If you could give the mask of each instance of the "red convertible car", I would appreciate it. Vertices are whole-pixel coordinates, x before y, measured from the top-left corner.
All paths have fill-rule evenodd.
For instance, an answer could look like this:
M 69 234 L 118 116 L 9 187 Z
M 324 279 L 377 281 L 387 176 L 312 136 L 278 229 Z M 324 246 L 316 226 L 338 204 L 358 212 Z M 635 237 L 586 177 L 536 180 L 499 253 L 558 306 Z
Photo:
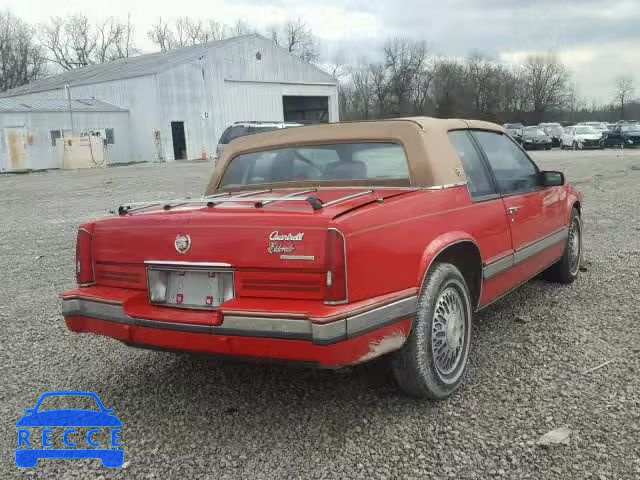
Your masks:
M 399 386 L 409 394 L 437 399 L 448 397 L 461 384 L 469 359 L 472 315 L 541 272 L 549 279 L 569 284 L 578 276 L 582 252 L 581 195 L 566 182 L 561 172 L 541 171 L 528 156 L 498 125 L 476 121 L 411 118 L 381 121 L 317 125 L 253 135 L 233 141 L 217 165 L 204 197 L 122 205 L 118 216 L 80 225 L 77 238 L 77 289 L 62 294 L 63 315 L 70 330 L 109 336 L 134 346 L 202 352 L 239 358 L 275 359 L 327 367 L 357 364 L 387 354 Z

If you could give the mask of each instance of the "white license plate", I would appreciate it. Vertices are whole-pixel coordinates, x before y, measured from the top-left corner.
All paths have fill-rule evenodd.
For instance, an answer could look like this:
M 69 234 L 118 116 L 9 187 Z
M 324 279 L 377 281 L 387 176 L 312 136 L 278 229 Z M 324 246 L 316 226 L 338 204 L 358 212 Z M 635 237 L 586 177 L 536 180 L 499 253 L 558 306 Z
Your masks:
M 220 297 L 219 278 L 219 273 L 210 271 L 193 271 L 169 270 L 167 281 L 166 304 L 188 308 L 201 308 L 205 309 L 218 307 L 222 301 Z

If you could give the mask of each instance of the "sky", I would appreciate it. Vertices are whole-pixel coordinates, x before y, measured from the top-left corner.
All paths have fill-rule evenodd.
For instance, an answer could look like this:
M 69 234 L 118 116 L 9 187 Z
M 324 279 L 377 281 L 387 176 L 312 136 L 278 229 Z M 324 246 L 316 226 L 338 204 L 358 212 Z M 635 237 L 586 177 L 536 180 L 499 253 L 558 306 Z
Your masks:
M 109 0 L 101 2 L 74 0 L 55 2 L 48 0 L 0 0 L 0 8 L 4 7 L 31 23 L 43 22 L 53 15 L 64 16 L 80 12 L 97 19 L 113 16 L 124 18 L 129 14 L 136 29 L 137 44 L 145 51 L 152 51 L 153 46 L 145 36 L 151 25 L 161 15 L 164 21 L 181 16 L 212 18 L 224 23 L 233 23 L 240 19 L 261 30 L 291 18 L 300 18 L 310 26 L 320 42 L 323 60 L 329 62 L 354 63 L 363 59 L 376 60 L 385 39 L 392 37 L 404 37 L 425 40 L 434 55 L 466 56 L 473 51 L 479 51 L 499 62 L 519 62 L 532 52 L 555 52 L 570 69 L 580 96 L 601 103 L 612 101 L 617 76 L 631 75 L 636 83 L 636 96 L 640 96 L 640 0 L 353 0 L 182 0 L 175 2 L 152 0 Z

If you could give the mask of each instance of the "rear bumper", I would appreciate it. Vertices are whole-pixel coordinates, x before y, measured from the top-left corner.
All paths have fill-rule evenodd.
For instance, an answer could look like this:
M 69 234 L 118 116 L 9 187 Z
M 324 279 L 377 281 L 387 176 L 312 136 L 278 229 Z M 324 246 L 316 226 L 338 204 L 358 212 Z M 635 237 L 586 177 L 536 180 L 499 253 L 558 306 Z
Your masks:
M 128 343 L 143 347 L 202 352 L 214 354 L 315 363 L 327 367 L 359 363 L 399 348 L 409 333 L 416 310 L 416 297 L 412 296 L 326 322 L 310 318 L 302 318 L 297 314 L 274 316 L 270 313 L 264 312 L 267 316 L 225 313 L 220 324 L 190 323 L 175 321 L 157 320 L 128 315 L 122 303 L 105 301 L 93 298 L 63 297 L 62 312 L 70 331 L 81 333 L 86 332 L 109 336 Z

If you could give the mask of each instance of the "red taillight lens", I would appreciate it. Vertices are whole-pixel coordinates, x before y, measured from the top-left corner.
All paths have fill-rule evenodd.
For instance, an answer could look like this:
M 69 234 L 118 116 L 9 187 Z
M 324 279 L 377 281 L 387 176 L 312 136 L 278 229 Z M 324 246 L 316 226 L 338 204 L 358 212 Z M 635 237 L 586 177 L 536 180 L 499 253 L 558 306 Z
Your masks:
M 347 303 L 347 278 L 346 255 L 346 247 L 344 235 L 338 230 L 332 228 L 328 230 L 326 253 L 326 277 L 325 302 L 330 304 L 343 303 Z
M 83 286 L 94 284 L 94 273 L 92 253 L 93 224 L 84 224 L 79 227 L 77 235 L 76 252 L 76 277 L 78 285 Z

